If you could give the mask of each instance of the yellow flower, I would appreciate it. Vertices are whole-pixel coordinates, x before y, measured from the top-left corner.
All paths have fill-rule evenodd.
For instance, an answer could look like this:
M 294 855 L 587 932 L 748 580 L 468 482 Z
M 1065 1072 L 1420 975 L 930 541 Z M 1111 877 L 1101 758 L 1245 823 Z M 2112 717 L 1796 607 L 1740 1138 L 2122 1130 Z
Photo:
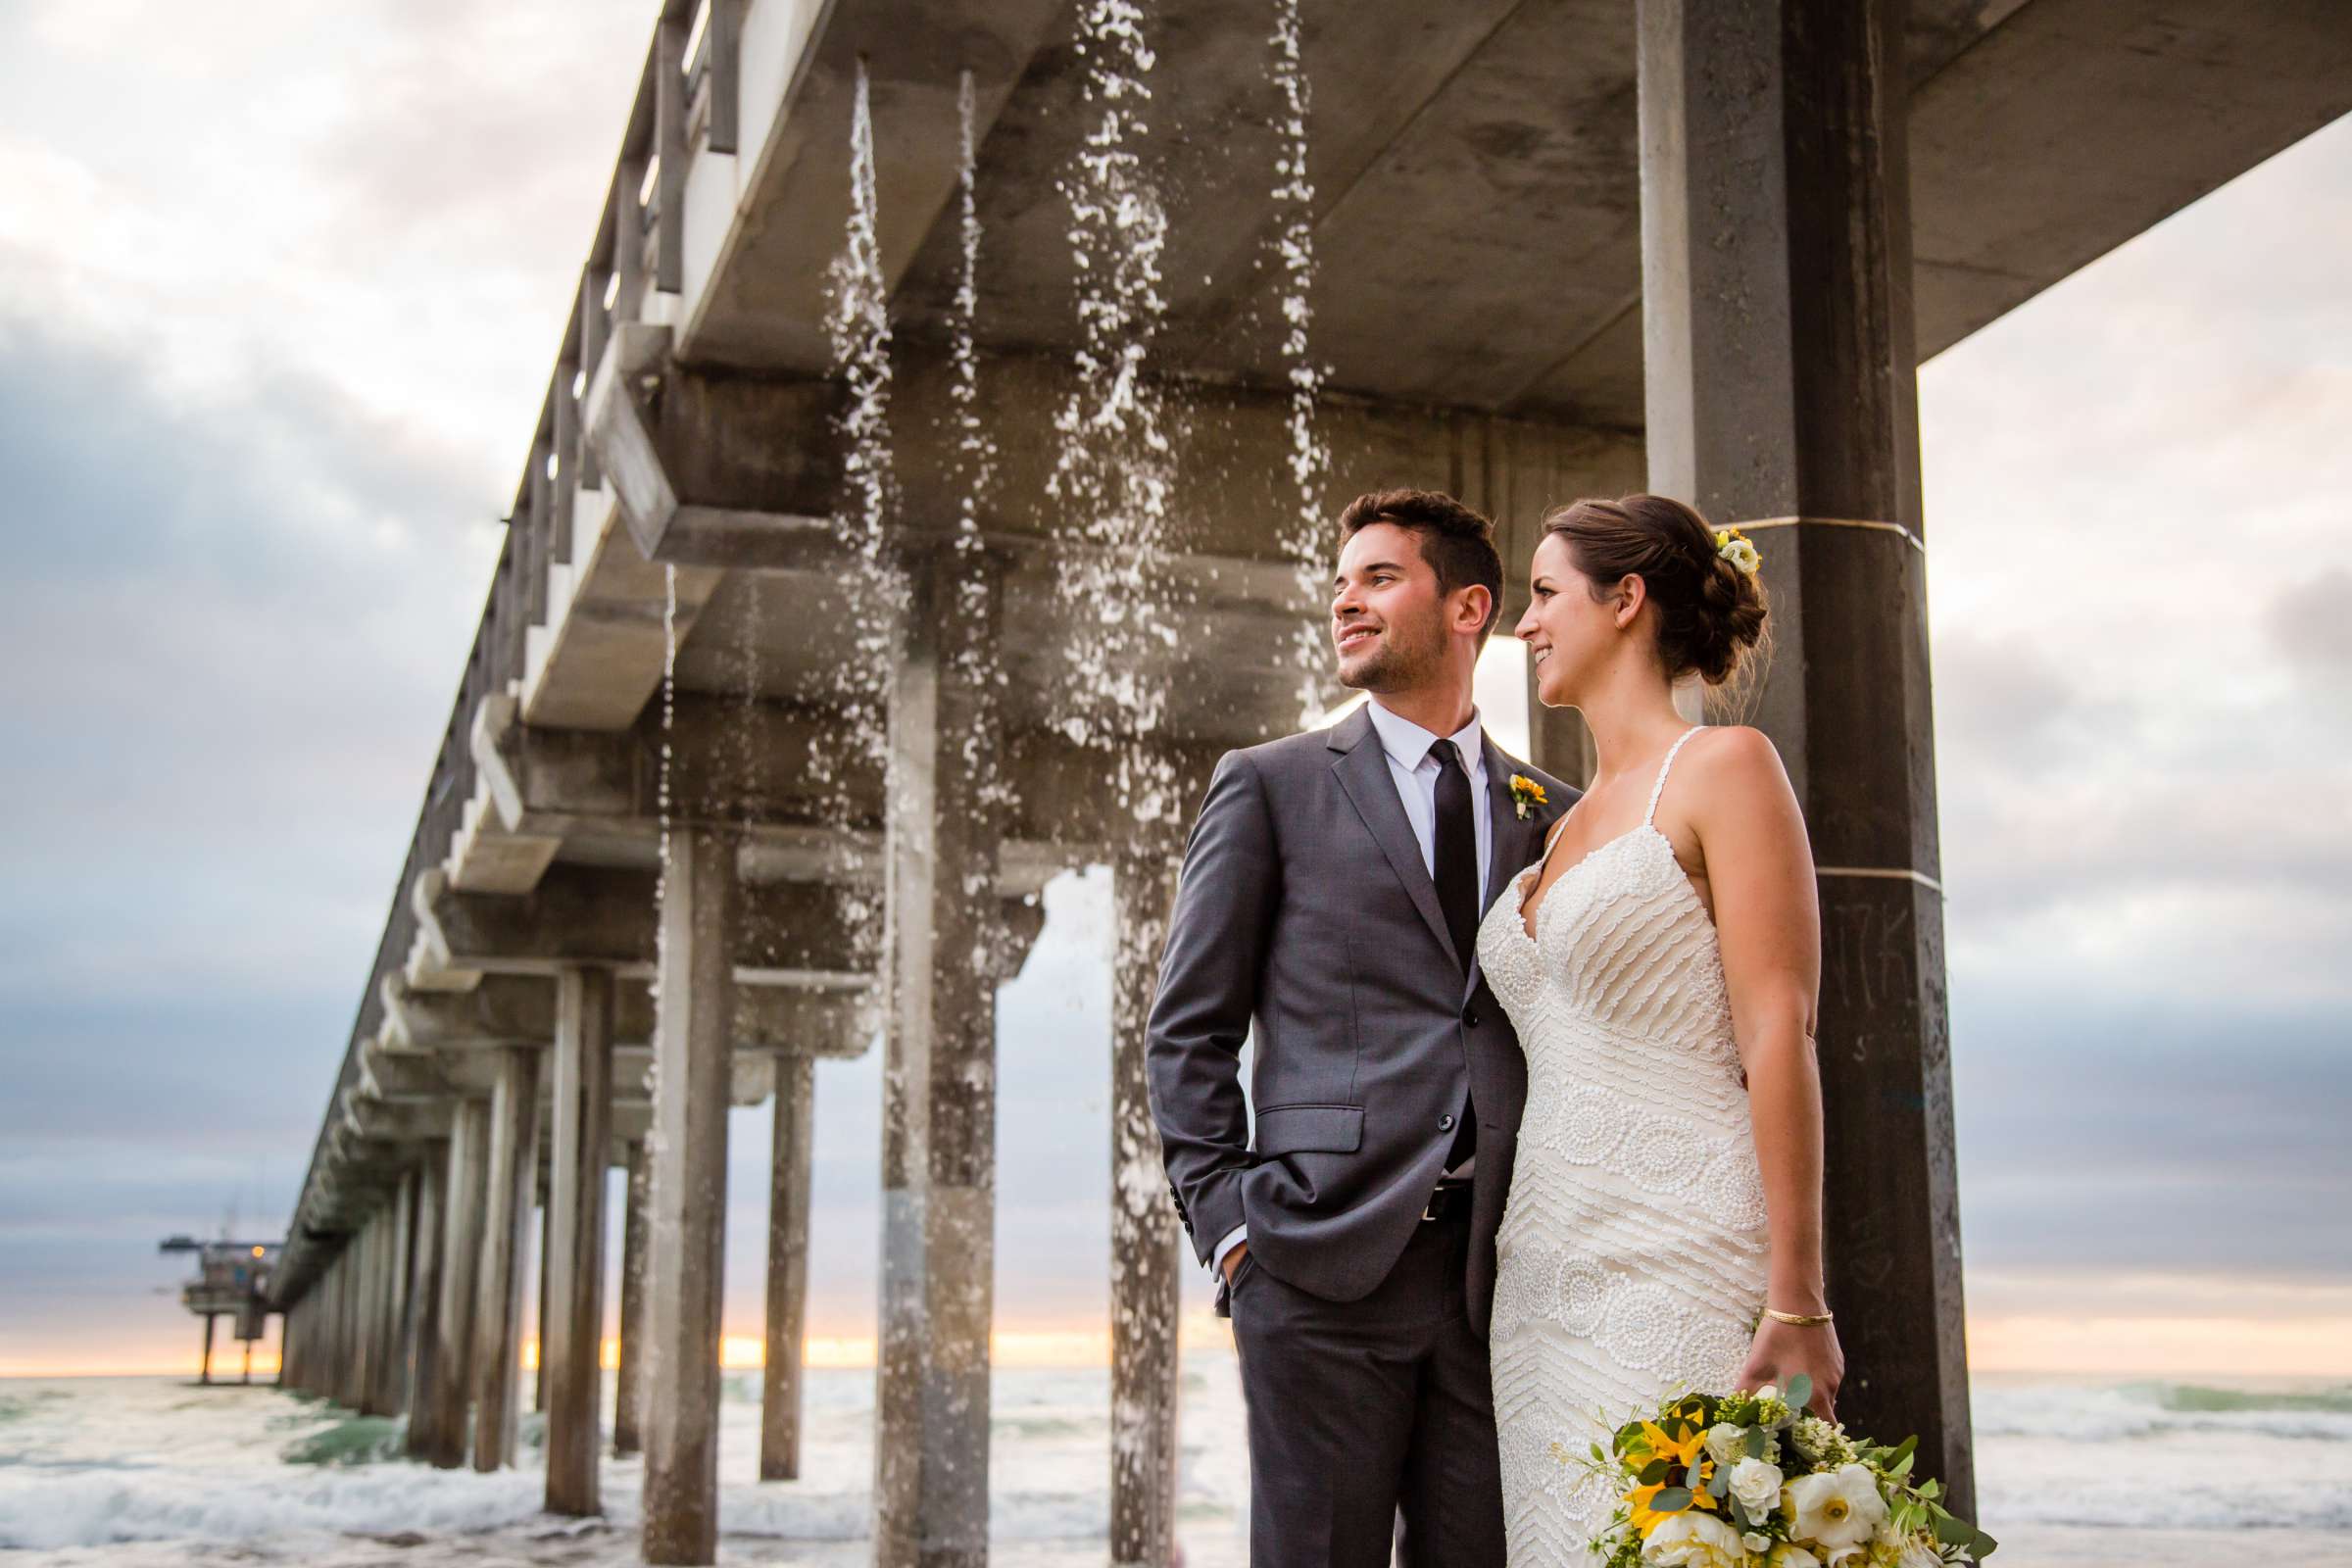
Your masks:
M 1547 804 L 1546 793 L 1540 783 L 1524 775 L 1514 774 L 1509 777 L 1508 785 L 1518 818 L 1524 820 L 1531 809 Z
M 1649 1459 L 1665 1458 L 1671 1466 L 1688 1470 L 1696 1465 L 1697 1474 L 1690 1478 L 1690 1506 L 1713 1512 L 1718 1502 L 1699 1486 L 1713 1462 L 1702 1459 L 1705 1436 L 1703 1429 L 1686 1425 L 1679 1440 L 1671 1437 L 1653 1422 L 1643 1422 L 1641 1436 L 1629 1446 L 1627 1458 L 1644 1465 Z M 1659 1511 L 1650 1506 L 1658 1494 L 1666 1489 L 1663 1483 L 1639 1487 L 1622 1498 L 1632 1506 L 1632 1522 L 1645 1539 L 1659 1524 L 1685 1510 Z

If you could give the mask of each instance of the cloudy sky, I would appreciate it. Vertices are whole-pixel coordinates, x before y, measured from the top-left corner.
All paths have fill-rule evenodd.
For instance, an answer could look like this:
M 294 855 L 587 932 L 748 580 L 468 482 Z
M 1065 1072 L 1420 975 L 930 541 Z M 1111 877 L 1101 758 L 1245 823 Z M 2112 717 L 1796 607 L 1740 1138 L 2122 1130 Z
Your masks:
M 185 1365 L 196 1340 L 154 1241 L 172 1231 L 283 1224 L 372 954 L 651 25 L 648 0 L 362 0 L 196 7 L 146 0 L 16 0 L 0 9 L 0 473 L 15 611 L 0 624 L 0 1370 Z M 1981 1366 L 2352 1371 L 2352 295 L 2339 262 L 2352 248 L 2352 122 L 2297 146 L 1942 356 L 1923 371 L 1937 712 L 1972 1346 Z M 1009 1328 L 1085 1336 L 1103 1311 L 1107 887 L 1099 876 L 1055 885 L 1047 936 L 1002 1007 L 1000 1312 Z M 870 1059 L 821 1071 L 813 1331 L 849 1343 L 872 1332 L 878 1078 Z M 729 1330 L 758 1332 L 764 1113 L 737 1115 Z

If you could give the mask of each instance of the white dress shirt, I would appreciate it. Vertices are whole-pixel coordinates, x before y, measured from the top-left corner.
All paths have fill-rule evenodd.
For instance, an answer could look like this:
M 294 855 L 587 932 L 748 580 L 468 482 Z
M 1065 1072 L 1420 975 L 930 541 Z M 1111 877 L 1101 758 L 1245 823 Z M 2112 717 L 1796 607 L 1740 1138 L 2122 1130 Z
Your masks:
M 1436 789 L 1443 765 L 1428 754 L 1440 737 L 1415 722 L 1390 711 L 1374 697 L 1368 700 L 1365 708 L 1382 745 L 1389 770 L 1420 849 L 1425 871 L 1434 878 Z M 1487 808 L 1487 772 L 1481 721 L 1474 708 L 1469 723 L 1449 737 L 1459 752 L 1468 776 L 1474 823 L 1479 908 L 1486 908 L 1493 830 L 1491 810 Z M 1209 1267 L 1221 1276 L 1227 1255 L 1247 1238 L 1247 1223 L 1236 1227 L 1218 1242 Z M 1475 1168 L 1475 1154 L 1446 1174 L 1454 1179 L 1467 1178 Z

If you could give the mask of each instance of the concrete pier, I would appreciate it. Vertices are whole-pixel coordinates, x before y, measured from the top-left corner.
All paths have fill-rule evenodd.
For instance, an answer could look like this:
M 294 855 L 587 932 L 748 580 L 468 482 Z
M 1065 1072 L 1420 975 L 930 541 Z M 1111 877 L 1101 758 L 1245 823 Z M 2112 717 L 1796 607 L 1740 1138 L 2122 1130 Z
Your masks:
M 888 1041 L 873 1550 L 883 1568 L 986 1561 L 997 991 L 1036 933 L 1047 880 L 1086 864 L 1114 867 L 1111 1560 L 1159 1568 L 1174 1533 L 1176 1241 L 1133 1062 L 1180 831 L 1218 754 L 1283 733 L 1342 695 L 1289 653 L 1320 616 L 1330 511 L 1360 488 L 1446 488 L 1497 518 L 1509 626 L 1545 504 L 1653 484 L 1747 527 L 1766 557 L 1779 651 L 1755 700 L 1796 781 L 1823 879 L 1833 1301 L 1849 1309 L 1847 1415 L 1882 1432 L 1921 1431 L 1924 1462 L 1968 1496 L 1913 368 L 2352 105 L 2352 42 L 2331 0 L 2201 9 L 2194 29 L 2132 1 L 1624 0 L 1612 7 L 1378 1 L 1302 20 L 1299 64 L 1313 89 L 1302 180 L 1259 22 L 1144 16 L 1154 133 L 1187 138 L 1165 180 L 1153 330 L 1128 389 L 1167 402 L 1166 443 L 1129 456 L 1168 481 L 1143 520 L 1070 499 L 1070 446 L 1120 421 L 1088 417 L 1105 254 L 1077 277 L 1056 189 L 1099 147 L 1066 0 L 664 1 L 508 512 L 507 530 L 266 1302 L 284 1316 L 287 1386 L 410 1417 L 411 1451 L 440 1466 L 510 1459 L 541 1104 L 551 1132 L 539 1306 L 551 1509 L 593 1512 L 602 1162 L 627 1159 L 614 1450 L 644 1450 L 647 1559 L 708 1563 L 717 1544 L 715 1447 L 727 1109 L 776 1097 L 761 1476 L 795 1472 L 808 1287 L 809 1059 Z M 841 528 L 876 451 L 845 456 L 825 277 L 845 244 L 852 113 L 870 79 L 878 252 L 863 259 L 888 299 L 891 499 L 869 539 Z M 1088 603 L 1082 567 L 1152 535 L 1149 603 Z M 1572 714 L 1536 711 L 1532 760 L 1572 781 L 1590 776 L 1591 746 Z M 1274 234 L 1312 236 L 1313 287 L 1259 262 Z M 1127 658 L 1088 660 L 1106 610 L 1150 630 Z M 971 295 L 960 188 L 966 109 L 981 262 Z M 876 558 L 912 577 L 914 611 L 872 597 Z M 1331 395 L 1298 392 L 1298 332 Z
M 804 1399 L 803 1383 L 808 1292 L 813 1107 L 813 1059 L 806 1054 L 788 1053 L 777 1055 L 768 1223 L 765 1333 L 760 1475 L 761 1480 L 793 1480 L 800 1475 Z
M 991 755 L 1002 743 L 983 692 L 971 678 L 977 660 L 993 654 L 994 625 L 946 608 L 962 602 L 960 577 L 989 568 L 944 552 L 916 559 L 889 702 L 890 793 L 886 847 L 887 895 L 894 914 L 885 1049 L 882 1286 L 876 1395 L 875 1568 L 975 1568 L 986 1561 L 994 1260 L 996 1018 L 995 975 L 972 958 L 986 947 L 996 911 L 998 823 L 963 758 Z
M 1179 1376 L 1177 1338 L 1182 1270 L 1193 1265 L 1178 1217 L 1166 1199 L 1166 1180 L 1149 1099 L 1146 1035 L 1179 863 L 1164 852 L 1123 856 L 1114 867 L 1113 1017 L 1111 1072 L 1111 1324 L 1110 1560 L 1116 1568 L 1166 1568 L 1176 1541 Z
M 717 1435 L 726 1191 L 728 1079 L 740 906 L 733 841 L 716 831 L 697 830 L 673 834 L 662 885 L 650 1212 L 646 1266 L 647 1358 L 640 1397 L 645 1439 L 643 1554 L 650 1564 L 710 1564 L 717 1538 Z
M 613 1453 L 624 1456 L 641 1452 L 644 1366 L 646 1250 L 650 1224 L 651 1169 L 644 1141 L 632 1141 L 627 1148 L 613 1436 Z
M 604 1316 L 606 1180 L 611 1154 L 614 981 L 610 969 L 573 966 L 559 974 L 552 1086 L 551 1188 L 547 1214 L 545 1312 L 540 1363 L 547 1377 L 546 1505 L 549 1512 L 584 1516 L 599 1513 L 601 1349 Z
M 1771 589 L 1774 642 L 1754 719 L 1778 744 L 1805 814 L 1820 878 L 1824 954 L 1819 1051 L 1827 1105 L 1828 1285 L 1852 1375 L 1839 1393 L 1839 1414 L 1859 1431 L 1919 1434 L 1922 1472 L 1940 1477 L 1963 1514 L 1973 1509 L 1929 669 L 1914 347 L 1907 94 L 1894 3 L 1801 0 L 1726 7 L 1697 0 L 1642 0 L 1644 292 L 1650 483 L 1753 537 Z
M 430 1399 L 438 1349 L 445 1246 L 443 1235 L 450 1157 L 448 1142 L 425 1146 L 417 1171 L 415 1231 L 415 1264 L 411 1277 L 412 1301 L 405 1335 L 408 1346 L 404 1406 L 410 1414 L 405 1449 L 411 1458 L 431 1460 L 435 1451 L 433 1421 L 437 1412 Z
M 469 1402 L 473 1389 L 474 1336 L 484 1211 L 488 1200 L 491 1107 L 486 1100 L 466 1100 L 458 1105 L 449 1146 L 440 1267 L 440 1293 L 426 1403 L 429 1431 L 422 1458 L 439 1468 L 456 1468 L 465 1463 L 469 1440 Z
M 476 1287 L 473 1362 L 475 1415 L 471 1451 L 473 1468 L 484 1473 L 512 1463 L 516 1433 L 516 1396 L 523 1338 L 524 1269 L 538 1131 L 538 1051 L 508 1047 L 500 1054 L 489 1111 L 489 1139 L 482 1230 Z
M 400 1414 L 404 1408 L 408 1368 L 404 1325 L 410 1299 L 411 1239 L 418 1172 L 414 1167 L 399 1177 L 388 1208 L 375 1223 L 379 1230 L 376 1277 L 369 1293 L 369 1378 L 364 1413 L 388 1416 Z

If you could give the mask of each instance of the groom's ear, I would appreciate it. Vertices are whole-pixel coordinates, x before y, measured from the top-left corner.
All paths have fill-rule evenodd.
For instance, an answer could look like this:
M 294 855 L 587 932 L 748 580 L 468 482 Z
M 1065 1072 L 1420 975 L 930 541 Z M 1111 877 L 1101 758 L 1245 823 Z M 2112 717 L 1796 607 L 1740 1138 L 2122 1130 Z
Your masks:
M 1458 591 L 1463 596 L 1454 615 L 1454 629 L 1471 631 L 1484 637 L 1494 614 L 1494 594 L 1485 584 L 1473 583 Z

